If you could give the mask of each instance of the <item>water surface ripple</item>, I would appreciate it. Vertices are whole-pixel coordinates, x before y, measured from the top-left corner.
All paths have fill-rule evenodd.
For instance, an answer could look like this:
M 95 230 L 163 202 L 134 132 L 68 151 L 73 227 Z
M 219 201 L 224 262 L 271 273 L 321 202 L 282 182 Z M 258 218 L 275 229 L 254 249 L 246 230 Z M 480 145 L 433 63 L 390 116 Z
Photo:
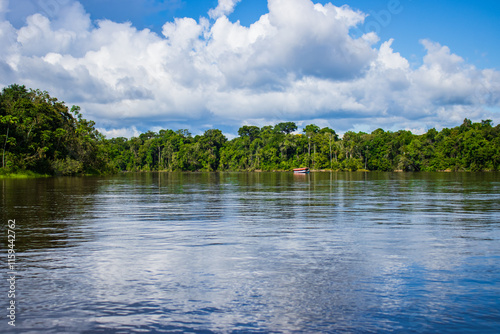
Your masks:
M 342 332 L 369 333 L 405 332 L 410 333 L 495 333 L 500 326 L 500 175 L 493 173 L 417 173 L 315 173 L 308 175 L 285 173 L 148 173 L 100 177 L 23 180 L 1 180 L 3 227 L 8 219 L 17 219 L 17 312 L 16 333 L 322 333 Z M 0 307 L 6 310 L 8 283 L 4 278 L 0 284 L 2 295 Z M 0 322 L 0 332 L 13 332 L 5 317 Z M 7 270 L 5 257 L 0 266 L 5 277 Z M 5 235 L 0 244 L 5 251 L 7 244 Z

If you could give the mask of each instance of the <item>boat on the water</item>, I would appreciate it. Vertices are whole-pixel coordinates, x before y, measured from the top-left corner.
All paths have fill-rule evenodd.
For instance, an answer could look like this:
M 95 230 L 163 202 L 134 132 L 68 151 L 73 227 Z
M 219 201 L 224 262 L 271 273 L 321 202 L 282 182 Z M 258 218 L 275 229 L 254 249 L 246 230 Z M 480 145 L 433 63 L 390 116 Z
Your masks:
M 308 167 L 303 167 L 305 168 L 299 168 L 293 169 L 294 174 L 308 174 L 310 171 Z

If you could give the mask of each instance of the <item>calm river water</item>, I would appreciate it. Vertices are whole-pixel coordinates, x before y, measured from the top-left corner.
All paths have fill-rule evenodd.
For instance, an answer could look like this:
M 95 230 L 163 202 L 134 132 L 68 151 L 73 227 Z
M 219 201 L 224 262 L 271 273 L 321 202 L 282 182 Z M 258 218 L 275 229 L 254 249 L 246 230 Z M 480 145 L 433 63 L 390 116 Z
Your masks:
M 14 332 L 7 319 L 9 301 L 16 300 L 16 333 L 330 333 L 343 332 L 366 333 L 410 332 L 419 333 L 497 333 L 500 326 L 500 173 L 446 173 L 315 173 L 308 175 L 294 175 L 290 173 L 150 173 L 118 175 L 111 177 L 60 178 L 26 180 L 0 180 L 2 220 L 0 303 L 0 333 Z M 8 299 L 7 223 L 10 218 L 16 221 L 16 263 L 15 298 Z

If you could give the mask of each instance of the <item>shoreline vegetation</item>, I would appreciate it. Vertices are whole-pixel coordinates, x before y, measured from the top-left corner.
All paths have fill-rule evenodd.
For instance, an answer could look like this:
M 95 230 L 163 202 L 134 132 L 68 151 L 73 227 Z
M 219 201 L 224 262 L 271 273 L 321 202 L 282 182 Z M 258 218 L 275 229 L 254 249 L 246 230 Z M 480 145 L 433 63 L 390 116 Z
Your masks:
M 0 179 L 7 178 L 23 179 L 34 178 L 39 178 L 48 177 L 52 176 L 48 174 L 42 174 L 36 173 L 32 171 L 26 170 L 12 170 L 10 171 L 3 168 L 0 168 Z
M 83 119 L 78 106 L 70 108 L 44 91 L 28 89 L 24 86 L 14 84 L 3 89 L 0 95 L 0 137 L 1 153 L 0 178 L 22 178 L 71 175 L 98 175 L 122 172 L 219 171 L 289 171 L 298 167 L 309 167 L 313 172 L 326 171 L 389 171 L 393 172 L 440 171 L 500 171 L 500 125 L 493 126 L 492 120 L 484 120 L 477 124 L 466 118 L 460 126 L 438 130 L 432 128 L 420 136 L 405 130 L 394 132 L 377 129 L 370 133 L 348 131 L 341 139 L 333 129 L 312 124 L 306 125 L 300 133 L 295 122 L 287 122 L 261 127 L 244 125 L 238 131 L 238 137 L 228 140 L 219 129 L 209 129 L 202 135 L 193 136 L 185 129 L 175 131 L 168 129 L 157 132 L 149 131 L 129 139 L 123 137 L 107 139 L 95 129 L 95 122 Z

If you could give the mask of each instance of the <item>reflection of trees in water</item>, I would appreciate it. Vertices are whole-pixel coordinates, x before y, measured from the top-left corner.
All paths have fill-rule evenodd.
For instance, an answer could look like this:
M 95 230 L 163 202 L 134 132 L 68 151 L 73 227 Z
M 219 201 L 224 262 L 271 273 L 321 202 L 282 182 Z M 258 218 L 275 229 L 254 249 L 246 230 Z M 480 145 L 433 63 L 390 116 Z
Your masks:
M 372 211 L 372 218 L 382 223 L 402 223 L 386 219 L 386 214 L 400 208 L 402 215 L 425 202 L 427 211 L 438 214 L 453 214 L 457 223 L 470 224 L 468 213 L 477 211 L 493 212 L 498 209 L 496 198 L 481 196 L 484 191 L 493 190 L 497 176 L 493 173 L 422 173 L 418 174 L 392 173 L 317 173 L 299 177 L 291 173 L 265 173 L 126 173 L 109 178 L 101 177 L 30 179 L 1 179 L 0 184 L 2 221 L 6 223 L 8 219 L 16 219 L 17 231 L 16 247 L 18 251 L 76 245 L 83 240 L 87 240 L 94 235 L 94 228 L 82 228 L 98 219 L 127 219 L 132 215 L 140 219 L 155 213 L 156 219 L 168 221 L 198 220 L 202 217 L 211 221 L 216 221 L 233 212 L 242 224 L 263 223 L 272 220 L 283 224 L 284 229 L 293 228 L 293 223 L 299 221 L 313 221 L 318 218 L 333 221 L 356 217 L 360 212 Z M 360 206 L 360 197 L 379 198 L 377 203 L 369 201 Z M 0 246 L 6 247 L 7 238 L 0 238 Z
M 71 178 L 28 179 L 0 179 L 0 191 L 2 195 L 1 201 L 3 221 L 10 219 L 16 219 L 16 239 L 15 246 L 17 253 L 29 250 L 72 246 L 81 240 L 88 239 L 90 231 L 83 232 L 79 227 L 84 222 L 95 200 L 93 195 L 97 192 L 98 178 Z M 6 238 L 2 238 L 0 242 L 2 247 L 6 247 Z

